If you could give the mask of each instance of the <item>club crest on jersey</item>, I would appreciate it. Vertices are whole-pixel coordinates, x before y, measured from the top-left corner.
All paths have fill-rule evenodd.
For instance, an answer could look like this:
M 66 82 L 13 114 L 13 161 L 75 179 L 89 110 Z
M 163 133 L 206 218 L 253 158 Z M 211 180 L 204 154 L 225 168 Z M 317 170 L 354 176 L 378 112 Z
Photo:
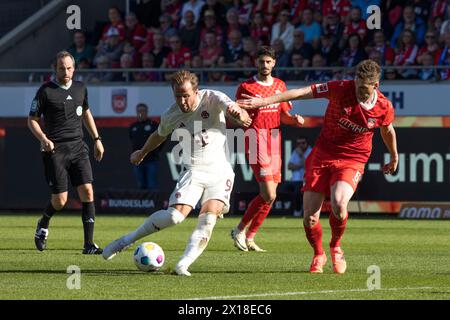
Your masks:
M 368 118 L 367 125 L 368 128 L 370 129 L 374 128 L 374 127 L 376 123 L 376 119 L 374 118 Z
M 177 197 L 177 199 L 181 197 L 181 193 L 180 192 L 176 192 L 175 197 L 176 199 Z
M 201 116 L 204 120 L 205 119 L 209 118 L 209 113 L 207 111 L 203 111 L 201 112 Z
M 321 83 L 323 84 L 318 84 L 316 87 L 317 93 L 327 92 L 328 90 L 328 84 L 326 83 Z

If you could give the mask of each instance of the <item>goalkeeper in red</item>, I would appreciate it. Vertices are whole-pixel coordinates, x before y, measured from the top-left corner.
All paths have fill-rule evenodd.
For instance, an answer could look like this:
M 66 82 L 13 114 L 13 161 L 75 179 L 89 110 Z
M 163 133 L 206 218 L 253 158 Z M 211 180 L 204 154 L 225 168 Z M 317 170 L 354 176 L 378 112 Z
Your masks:
M 288 111 L 292 108 L 289 102 L 271 104 L 259 109 L 249 110 L 248 114 L 252 120 L 252 126 L 246 130 L 245 151 L 256 180 L 259 185 L 259 193 L 250 203 L 239 224 L 230 232 L 235 246 L 241 251 L 265 251 L 256 244 L 254 240 L 255 235 L 270 211 L 276 196 L 276 189 L 281 180 L 281 139 L 280 124 L 301 127 L 304 121 L 300 115 L 291 115 Z M 256 63 L 257 67 L 257 74 L 240 85 L 236 94 L 237 99 L 241 99 L 243 94 L 259 97 L 266 97 L 286 91 L 286 86 L 283 81 L 270 75 L 276 63 L 275 52 L 273 48 L 266 46 L 261 46 L 257 53 Z
M 379 127 L 382 138 L 390 154 L 390 162 L 384 165 L 382 169 L 385 174 L 391 174 L 397 169 L 398 161 L 396 134 L 392 124 L 394 117 L 394 110 L 391 103 L 378 89 L 381 70 L 378 64 L 371 60 L 364 60 L 356 66 L 355 80 L 334 81 L 291 90 L 266 98 L 256 98 L 244 95 L 247 99 L 239 101 L 240 106 L 248 109 L 277 103 L 299 99 L 325 98 L 329 100 L 325 115 L 324 124 L 315 146 L 306 161 L 305 167 L 304 188 L 304 227 L 307 238 L 314 250 L 314 256 L 310 269 L 310 273 L 321 273 L 328 259 L 322 246 L 322 229 L 319 219 L 322 205 L 326 197 L 330 196 L 332 211 L 329 220 L 331 228 L 330 254 L 332 259 L 333 269 L 335 273 L 344 273 L 347 266 L 340 243 L 346 227 L 348 216 L 347 205 L 355 191 L 364 171 L 364 167 L 370 156 L 372 147 L 372 139 L 375 129 Z

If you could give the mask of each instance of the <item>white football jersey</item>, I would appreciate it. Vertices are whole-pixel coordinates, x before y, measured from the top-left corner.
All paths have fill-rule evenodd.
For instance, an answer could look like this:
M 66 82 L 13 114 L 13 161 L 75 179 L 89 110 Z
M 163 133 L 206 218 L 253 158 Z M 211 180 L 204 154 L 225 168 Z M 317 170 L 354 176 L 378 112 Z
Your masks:
M 159 136 L 168 136 L 174 132 L 175 136 L 173 140 L 178 140 L 182 137 L 181 143 L 177 147 L 182 146 L 182 161 L 185 169 L 198 168 L 209 171 L 218 170 L 224 166 L 230 166 L 227 156 L 226 122 L 225 117 L 227 108 L 235 102 L 222 92 L 206 89 L 198 91 L 198 97 L 199 105 L 191 112 L 187 113 L 183 113 L 175 102 L 162 116 L 158 129 Z M 177 155 L 178 151 L 174 149 L 174 154 Z

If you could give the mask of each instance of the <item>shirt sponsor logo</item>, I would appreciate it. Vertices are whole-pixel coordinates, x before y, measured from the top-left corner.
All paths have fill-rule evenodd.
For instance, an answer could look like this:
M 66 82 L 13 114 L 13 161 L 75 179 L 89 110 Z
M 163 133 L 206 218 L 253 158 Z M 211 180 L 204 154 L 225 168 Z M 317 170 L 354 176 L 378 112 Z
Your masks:
M 356 133 L 365 133 L 369 131 L 369 129 L 361 126 L 354 123 L 348 119 L 344 118 L 340 118 L 338 121 L 338 124 L 342 127 L 346 129 L 350 130 Z

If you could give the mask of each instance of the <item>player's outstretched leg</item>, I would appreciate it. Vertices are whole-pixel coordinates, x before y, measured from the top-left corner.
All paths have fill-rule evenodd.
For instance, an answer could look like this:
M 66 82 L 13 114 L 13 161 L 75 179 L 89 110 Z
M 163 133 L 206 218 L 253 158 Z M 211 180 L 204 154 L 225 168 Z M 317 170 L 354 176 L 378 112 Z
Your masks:
M 187 270 L 193 262 L 202 254 L 206 247 L 210 239 L 215 225 L 217 220 L 217 216 L 215 213 L 208 212 L 199 214 L 198 223 L 195 229 L 191 235 L 189 239 L 184 252 L 182 256 L 176 266 L 174 271 L 178 275 L 185 276 L 189 276 L 192 274 Z
M 113 258 L 116 254 L 129 247 L 136 241 L 146 236 L 171 226 L 181 223 L 186 218 L 180 211 L 170 206 L 168 209 L 158 211 L 149 216 L 136 230 L 120 238 L 115 240 L 106 246 L 103 251 L 103 255 L 104 259 L 109 260 Z

